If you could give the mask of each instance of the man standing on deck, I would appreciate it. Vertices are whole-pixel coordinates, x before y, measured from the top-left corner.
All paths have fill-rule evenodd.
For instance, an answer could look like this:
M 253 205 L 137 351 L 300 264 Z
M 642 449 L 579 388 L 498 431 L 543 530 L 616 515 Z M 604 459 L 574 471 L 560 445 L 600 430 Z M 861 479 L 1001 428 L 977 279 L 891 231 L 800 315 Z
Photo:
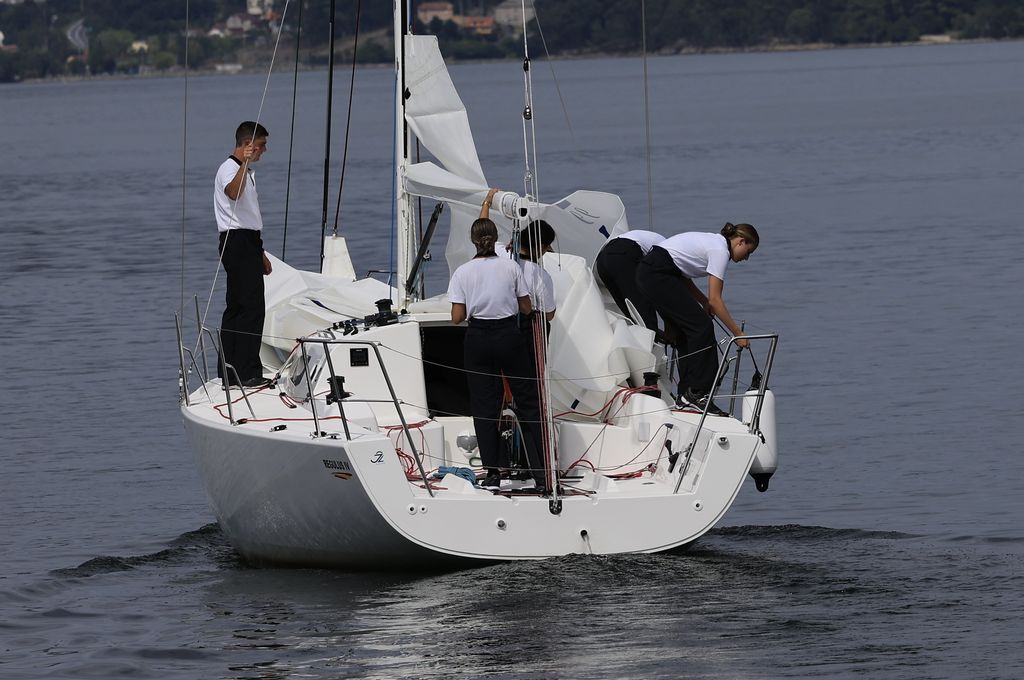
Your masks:
M 227 372 L 218 360 L 218 375 L 226 382 L 256 389 L 269 384 L 270 380 L 264 378 L 259 352 L 261 344 L 265 312 L 264 285 L 263 276 L 271 274 L 271 264 L 264 252 L 261 238 L 262 222 L 254 176 L 250 165 L 258 161 L 267 148 L 268 130 L 254 121 L 244 121 L 236 130 L 234 151 L 219 167 L 215 179 L 214 206 L 219 235 L 220 260 L 226 273 L 226 304 L 221 323 L 221 338 L 224 360 L 235 369 Z

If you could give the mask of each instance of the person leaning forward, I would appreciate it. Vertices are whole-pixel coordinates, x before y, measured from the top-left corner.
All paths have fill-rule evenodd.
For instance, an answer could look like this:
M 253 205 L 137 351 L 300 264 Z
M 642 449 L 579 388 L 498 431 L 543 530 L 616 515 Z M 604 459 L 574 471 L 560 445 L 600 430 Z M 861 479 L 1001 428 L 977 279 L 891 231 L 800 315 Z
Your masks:
M 221 326 L 221 342 L 224 360 L 235 370 L 227 370 L 218 360 L 218 374 L 223 381 L 248 387 L 266 386 L 270 381 L 263 377 L 263 368 L 259 354 L 265 315 L 264 276 L 271 274 L 272 266 L 264 251 L 261 236 L 263 226 L 254 174 L 250 166 L 258 161 L 267 149 L 268 130 L 254 121 L 245 121 L 238 126 L 235 135 L 235 147 L 232 153 L 219 167 L 214 181 L 214 209 L 219 235 L 219 257 L 226 273 L 226 294 Z
M 724 301 L 723 292 L 726 269 L 729 262 L 744 262 L 759 246 L 759 235 L 753 225 L 726 223 L 719 233 L 689 232 L 674 235 L 654 245 L 636 267 L 636 286 L 640 293 L 648 298 L 665 321 L 676 329 L 674 345 L 679 354 L 679 394 L 682 400 L 714 415 L 727 415 L 710 400 L 718 365 L 717 345 L 712 317 L 718 318 L 737 339 L 736 344 L 743 349 L 750 345 L 741 328 L 733 318 Z M 693 281 L 700 278 L 708 278 L 708 294 L 704 293 Z
M 631 230 L 610 239 L 596 256 L 594 268 L 603 285 L 611 295 L 619 309 L 627 319 L 633 318 L 626 301 L 631 303 L 645 326 L 653 331 L 658 332 L 656 311 L 652 302 L 639 291 L 636 282 L 636 271 L 640 261 L 649 253 L 652 247 L 663 241 L 665 237 L 656 232 L 644 230 Z

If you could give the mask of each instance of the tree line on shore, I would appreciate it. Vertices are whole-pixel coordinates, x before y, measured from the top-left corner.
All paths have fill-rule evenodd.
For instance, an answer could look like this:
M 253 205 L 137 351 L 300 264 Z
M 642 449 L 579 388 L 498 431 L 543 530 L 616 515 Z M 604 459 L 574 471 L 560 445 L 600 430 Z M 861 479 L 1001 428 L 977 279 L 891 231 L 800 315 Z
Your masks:
M 0 82 L 54 76 L 169 70 L 187 65 L 194 70 L 259 54 L 273 44 L 274 32 L 281 22 L 282 0 L 264 3 L 275 10 L 254 18 L 249 30 L 210 36 L 210 28 L 223 27 L 230 17 L 244 13 L 246 3 L 236 0 L 118 0 L 38 0 L 14 4 L 0 4 Z M 1024 3 L 1019 0 L 646 0 L 646 45 L 649 52 L 670 53 L 721 48 L 737 49 L 785 44 L 851 44 L 911 42 L 924 35 L 941 34 L 964 39 L 1024 38 Z M 642 46 L 644 24 L 639 0 L 536 0 L 535 5 L 545 44 L 532 21 L 528 30 L 531 54 L 636 53 Z M 336 35 L 343 39 L 354 34 L 358 6 L 361 38 L 356 58 L 363 62 L 391 61 L 390 44 L 383 42 L 391 28 L 390 3 L 337 0 Z M 414 21 L 415 32 L 437 34 L 446 57 L 461 59 L 520 57 L 521 39 L 506 32 L 480 36 L 451 22 L 434 19 L 427 25 Z M 306 64 L 325 63 L 329 4 L 326 0 L 302 0 L 301 46 Z M 70 41 L 67 29 L 78 20 L 83 20 L 89 47 L 84 51 Z M 297 31 L 298 3 L 290 3 L 282 31 L 293 40 Z M 500 0 L 480 0 L 474 10 L 488 16 Z M 337 54 L 340 59 L 352 59 L 349 47 Z

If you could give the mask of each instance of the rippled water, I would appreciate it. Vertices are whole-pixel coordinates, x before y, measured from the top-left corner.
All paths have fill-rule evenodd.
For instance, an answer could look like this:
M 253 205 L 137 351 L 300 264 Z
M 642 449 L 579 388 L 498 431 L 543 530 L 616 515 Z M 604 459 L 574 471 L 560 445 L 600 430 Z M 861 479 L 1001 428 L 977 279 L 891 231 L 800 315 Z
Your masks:
M 747 485 L 721 526 L 687 552 L 656 556 L 573 557 L 439 574 L 378 574 L 252 568 L 240 562 L 213 523 L 183 435 L 176 405 L 173 312 L 211 299 L 215 250 L 208 186 L 239 119 L 256 117 L 265 83 L 261 77 L 193 78 L 188 83 L 187 143 L 183 145 L 186 82 L 177 79 L 28 84 L 0 87 L 3 162 L 0 166 L 0 267 L 4 433 L 0 456 L 0 676 L 5 678 L 596 677 L 762 678 L 766 677 L 1017 678 L 1023 675 L 1021 473 L 1017 432 L 1022 421 L 1019 292 L 1024 276 L 1018 253 L 1024 139 L 1023 42 L 912 48 L 662 58 L 650 60 L 654 229 L 667 233 L 750 220 L 762 232 L 762 246 L 749 262 L 731 268 L 725 298 L 751 328 L 782 333 L 776 373 L 782 465 L 766 495 Z M 621 59 L 555 63 L 570 128 L 545 63 L 534 64 L 541 157 L 536 171 L 546 200 L 584 187 L 621 193 L 634 226 L 649 227 L 639 60 Z M 381 70 L 360 70 L 341 225 L 359 270 L 387 268 L 390 210 L 389 73 Z M 522 185 L 521 67 L 510 63 L 454 67 L 490 183 L 512 189 Z M 315 266 L 320 223 L 324 73 L 301 73 L 286 258 L 297 266 Z M 291 75 L 273 76 L 260 118 L 271 131 L 270 150 L 258 167 L 270 249 L 282 250 Z M 445 278 L 439 251 L 428 280 L 437 291 Z M 223 294 L 218 282 L 210 310 L 217 319 Z

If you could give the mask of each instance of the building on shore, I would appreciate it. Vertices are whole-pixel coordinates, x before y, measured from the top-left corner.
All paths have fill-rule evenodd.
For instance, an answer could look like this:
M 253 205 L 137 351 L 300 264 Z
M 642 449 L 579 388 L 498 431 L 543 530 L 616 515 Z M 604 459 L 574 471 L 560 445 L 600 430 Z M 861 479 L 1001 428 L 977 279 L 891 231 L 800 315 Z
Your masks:
M 506 0 L 494 8 L 493 17 L 497 25 L 516 33 L 521 33 L 524 22 L 524 18 L 523 5 L 521 0 Z M 526 7 L 525 20 L 527 23 L 535 18 L 536 14 L 533 3 L 528 3 Z
M 488 16 L 478 16 L 456 15 L 451 19 L 461 29 L 465 31 L 470 31 L 478 35 L 491 35 L 495 32 L 496 24 L 494 17 Z
M 417 6 L 417 19 L 424 24 L 428 24 L 435 18 L 443 22 L 452 20 L 455 16 L 453 4 L 449 2 L 434 1 L 436 2 L 423 2 Z

